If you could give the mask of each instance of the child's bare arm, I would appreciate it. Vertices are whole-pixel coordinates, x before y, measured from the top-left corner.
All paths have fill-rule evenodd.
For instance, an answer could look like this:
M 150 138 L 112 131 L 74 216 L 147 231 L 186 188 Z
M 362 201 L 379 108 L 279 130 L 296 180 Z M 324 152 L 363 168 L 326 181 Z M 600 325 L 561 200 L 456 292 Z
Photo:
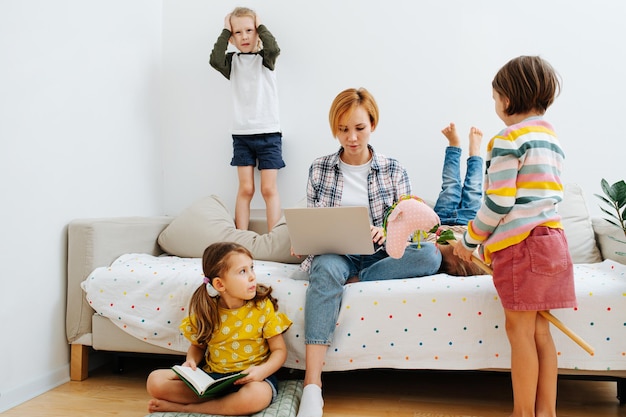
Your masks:
M 197 345 L 191 345 L 188 350 L 186 357 L 186 360 L 183 364 L 183 366 L 188 366 L 195 370 L 197 366 L 202 360 L 204 356 L 205 348 L 201 346 Z
M 285 362 L 287 355 L 286 345 L 282 333 L 268 339 L 269 348 L 271 353 L 267 361 L 260 365 L 251 367 L 243 372 L 248 375 L 234 382 L 237 384 L 243 384 L 254 381 L 262 381 L 273 374 L 280 369 Z

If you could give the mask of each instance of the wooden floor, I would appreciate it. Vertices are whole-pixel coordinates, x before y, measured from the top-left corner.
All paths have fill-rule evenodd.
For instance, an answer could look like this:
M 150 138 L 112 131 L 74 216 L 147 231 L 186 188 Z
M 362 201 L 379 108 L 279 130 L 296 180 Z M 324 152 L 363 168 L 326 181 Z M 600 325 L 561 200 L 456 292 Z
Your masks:
M 357 371 L 325 374 L 324 396 L 325 400 L 324 417 L 352 416 L 367 417 L 480 417 L 508 416 L 511 410 L 511 392 L 509 375 L 505 373 L 379 370 L 375 371 Z M 107 417 L 111 416 L 140 417 L 147 415 L 147 404 L 149 397 L 145 390 L 145 379 L 151 369 L 170 366 L 172 358 L 159 358 L 129 357 L 124 360 L 124 372 L 115 372 L 113 365 L 100 368 L 92 372 L 87 380 L 80 382 L 70 382 L 3 413 L 7 417 Z M 559 417 L 626 417 L 626 406 L 620 406 L 616 397 L 616 382 L 563 379 L 559 381 L 558 413 Z M 284 373 L 280 375 L 285 378 L 301 378 L 301 373 Z

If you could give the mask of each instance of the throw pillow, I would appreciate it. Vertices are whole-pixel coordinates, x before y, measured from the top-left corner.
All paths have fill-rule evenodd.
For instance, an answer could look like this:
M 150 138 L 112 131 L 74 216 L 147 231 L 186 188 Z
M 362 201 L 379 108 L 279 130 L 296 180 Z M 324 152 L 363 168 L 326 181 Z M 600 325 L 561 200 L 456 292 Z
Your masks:
M 558 211 L 562 218 L 562 222 L 568 243 L 570 253 L 574 263 L 596 263 L 602 261 L 602 257 L 597 246 L 591 220 L 581 187 L 576 184 L 566 184 L 564 191 L 564 198 L 558 207 Z
M 287 227 L 283 217 L 270 233 L 264 234 L 259 234 L 253 231 L 236 229 L 233 217 L 222 200 L 217 195 L 211 195 L 196 202 L 186 209 L 169 224 L 158 237 L 158 242 L 162 249 L 169 254 L 181 257 L 201 257 L 206 247 L 215 242 L 228 241 L 239 243 L 251 251 L 255 259 L 287 263 L 299 263 L 303 260 L 290 255 L 291 245 Z
M 626 264 L 626 242 L 626 238 L 622 230 L 618 227 L 609 223 L 605 219 L 599 218 L 593 218 L 592 222 L 599 248 L 604 259 L 610 259 L 623 264 Z

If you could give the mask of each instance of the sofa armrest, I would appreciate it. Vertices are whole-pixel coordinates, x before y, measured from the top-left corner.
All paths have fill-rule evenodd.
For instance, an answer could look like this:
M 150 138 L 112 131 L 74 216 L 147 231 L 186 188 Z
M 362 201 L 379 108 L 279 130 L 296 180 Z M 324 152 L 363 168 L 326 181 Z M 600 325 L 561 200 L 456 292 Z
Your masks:
M 97 267 L 108 266 L 119 256 L 126 253 L 148 253 L 154 255 L 163 253 L 156 240 L 163 229 L 171 222 L 172 218 L 162 216 L 160 217 L 133 217 L 80 219 L 74 220 L 68 224 L 68 244 L 66 326 L 67 339 L 70 344 L 83 335 L 91 332 L 91 317 L 94 311 L 90 307 L 80 286 L 81 282 Z

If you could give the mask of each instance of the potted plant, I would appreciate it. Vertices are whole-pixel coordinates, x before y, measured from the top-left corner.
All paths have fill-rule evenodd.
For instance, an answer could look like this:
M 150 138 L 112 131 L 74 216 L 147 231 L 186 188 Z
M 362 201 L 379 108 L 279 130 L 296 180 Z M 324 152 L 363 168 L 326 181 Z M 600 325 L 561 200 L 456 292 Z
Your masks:
M 624 245 L 623 249 L 615 251 L 615 254 L 626 257 L 626 184 L 624 180 L 619 181 L 611 185 L 604 179 L 601 179 L 601 185 L 604 195 L 595 194 L 608 208 L 601 205 L 600 208 L 608 217 L 604 217 L 606 221 L 620 229 L 623 233 L 625 239 L 618 238 L 612 235 L 608 236 L 611 239 Z

